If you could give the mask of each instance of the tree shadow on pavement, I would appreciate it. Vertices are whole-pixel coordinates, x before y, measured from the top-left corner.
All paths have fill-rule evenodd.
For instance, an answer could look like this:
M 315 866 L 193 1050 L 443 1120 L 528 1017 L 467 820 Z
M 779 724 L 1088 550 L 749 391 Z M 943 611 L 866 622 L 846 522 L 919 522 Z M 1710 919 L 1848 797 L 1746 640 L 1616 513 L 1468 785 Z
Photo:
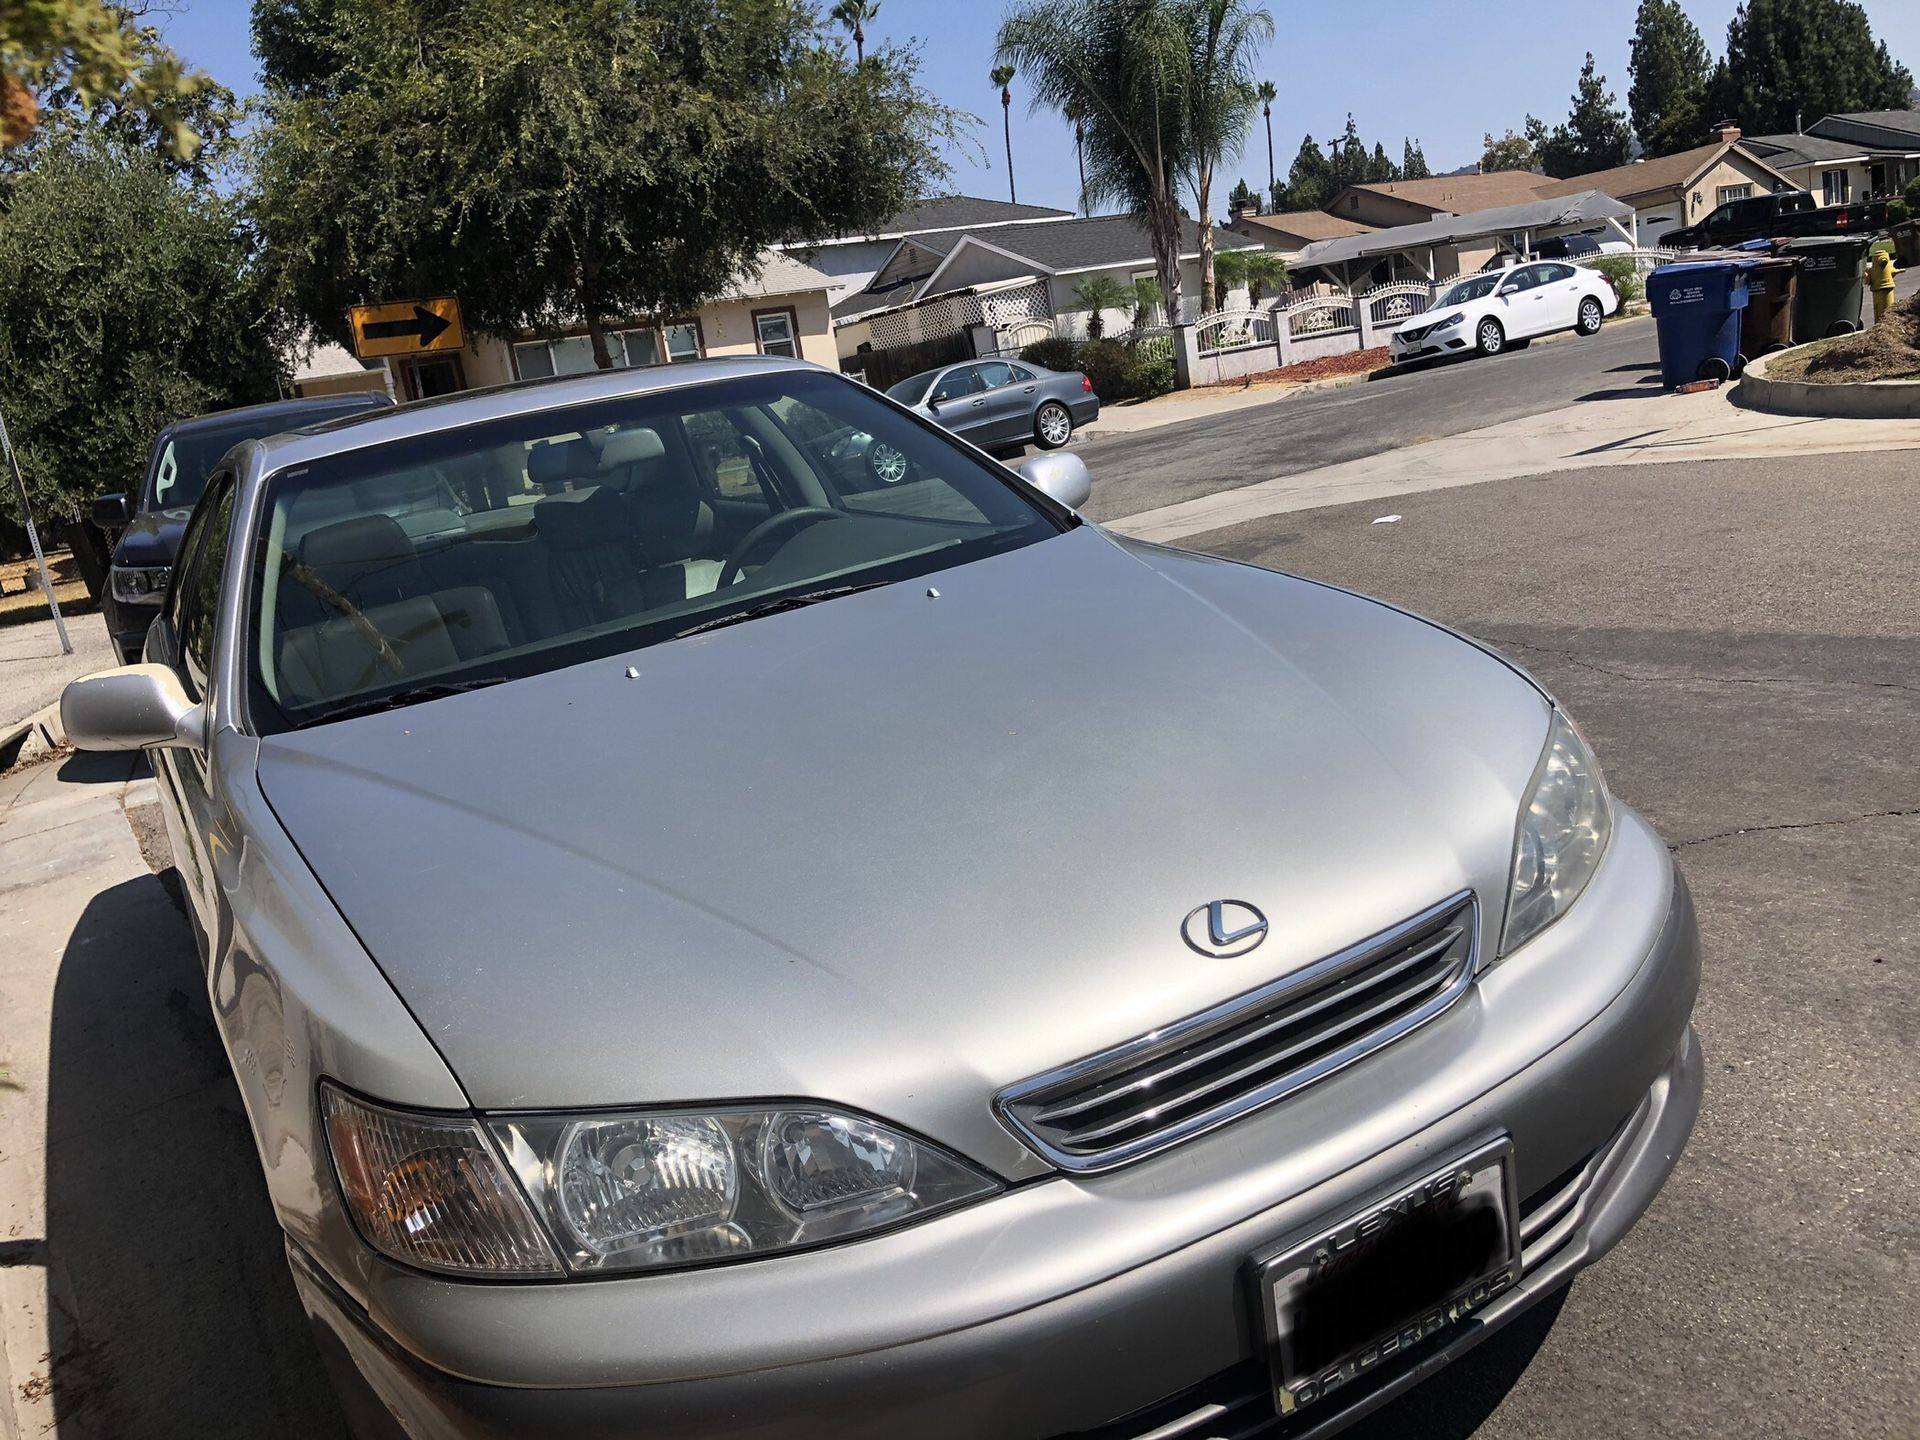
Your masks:
M 51 1393 L 59 1434 L 70 1437 L 340 1437 L 345 1431 L 288 1275 L 282 1235 L 270 1207 L 244 1110 L 210 1015 L 203 975 L 187 926 L 157 876 L 145 875 L 102 891 L 87 904 L 67 943 L 55 985 L 48 1075 L 46 1237 Z
M 1468 1353 L 1392 1403 L 1343 1432 L 1343 1440 L 1465 1440 L 1476 1433 L 1518 1383 L 1549 1334 L 1568 1296 L 1568 1287 L 1562 1286 Z

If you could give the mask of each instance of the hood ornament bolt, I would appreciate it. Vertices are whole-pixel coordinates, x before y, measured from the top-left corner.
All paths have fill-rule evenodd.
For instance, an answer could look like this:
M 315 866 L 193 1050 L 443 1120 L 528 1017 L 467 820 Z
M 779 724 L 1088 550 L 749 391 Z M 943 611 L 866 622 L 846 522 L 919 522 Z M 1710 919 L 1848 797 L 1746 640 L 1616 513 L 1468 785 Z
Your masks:
M 625 677 L 631 680 L 640 678 L 641 672 L 636 666 L 629 665 L 625 671 Z
M 937 588 L 929 587 L 926 593 L 928 598 L 938 599 L 941 593 Z

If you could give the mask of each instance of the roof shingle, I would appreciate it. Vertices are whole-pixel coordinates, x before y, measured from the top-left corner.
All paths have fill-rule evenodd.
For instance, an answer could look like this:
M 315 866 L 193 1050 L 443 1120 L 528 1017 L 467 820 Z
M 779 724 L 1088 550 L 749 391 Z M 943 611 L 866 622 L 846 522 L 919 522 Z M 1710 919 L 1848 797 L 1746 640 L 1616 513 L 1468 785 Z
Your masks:
M 1418 179 L 1357 184 L 1349 188 L 1405 200 L 1438 211 L 1461 213 L 1523 203 L 1540 197 L 1545 188 L 1556 183 L 1551 177 L 1524 170 L 1507 170 L 1483 173 L 1424 177 Z

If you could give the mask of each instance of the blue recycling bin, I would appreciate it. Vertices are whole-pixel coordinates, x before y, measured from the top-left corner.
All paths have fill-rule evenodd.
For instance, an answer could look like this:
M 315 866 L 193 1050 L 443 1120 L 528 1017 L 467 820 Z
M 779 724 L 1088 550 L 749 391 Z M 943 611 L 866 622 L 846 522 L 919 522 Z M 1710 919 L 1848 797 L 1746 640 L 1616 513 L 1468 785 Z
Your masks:
M 1748 303 L 1748 272 L 1753 262 L 1736 259 L 1716 259 L 1663 265 L 1650 272 L 1646 286 L 1656 324 L 1663 383 L 1670 388 L 1701 379 L 1728 379 L 1739 369 L 1740 313 Z

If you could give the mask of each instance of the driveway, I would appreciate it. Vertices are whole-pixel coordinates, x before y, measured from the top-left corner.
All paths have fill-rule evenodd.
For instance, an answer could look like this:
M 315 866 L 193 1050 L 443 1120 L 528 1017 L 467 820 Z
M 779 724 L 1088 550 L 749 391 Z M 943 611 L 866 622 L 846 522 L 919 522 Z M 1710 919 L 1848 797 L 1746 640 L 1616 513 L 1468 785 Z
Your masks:
M 1553 1326 L 1521 1324 L 1355 1433 L 1360 1440 L 1477 1435 L 1485 1440 L 1836 1435 L 1909 1439 L 1920 1434 L 1920 1211 L 1920 922 L 1914 904 L 1920 859 L 1920 504 L 1908 453 L 1628 467 L 1501 481 L 1405 497 L 1399 524 L 1373 526 L 1377 502 L 1283 514 L 1187 540 L 1187 545 L 1373 592 L 1491 641 L 1527 666 L 1564 701 L 1595 742 L 1613 788 L 1661 829 L 1693 885 L 1706 947 L 1697 1018 L 1709 1067 L 1705 1111 L 1685 1160 L 1649 1215 L 1612 1256 L 1573 1285 Z
M 1254 407 L 1130 435 L 1092 436 L 1080 448 L 1094 478 L 1094 494 L 1085 512 L 1098 521 L 1133 514 L 1223 490 L 1354 459 L 1566 406 L 1577 401 L 1645 390 L 1649 363 L 1658 359 L 1653 324 L 1646 318 L 1610 321 L 1595 338 L 1555 337 L 1491 359 L 1470 359 L 1414 367 L 1353 385 L 1311 390 Z

